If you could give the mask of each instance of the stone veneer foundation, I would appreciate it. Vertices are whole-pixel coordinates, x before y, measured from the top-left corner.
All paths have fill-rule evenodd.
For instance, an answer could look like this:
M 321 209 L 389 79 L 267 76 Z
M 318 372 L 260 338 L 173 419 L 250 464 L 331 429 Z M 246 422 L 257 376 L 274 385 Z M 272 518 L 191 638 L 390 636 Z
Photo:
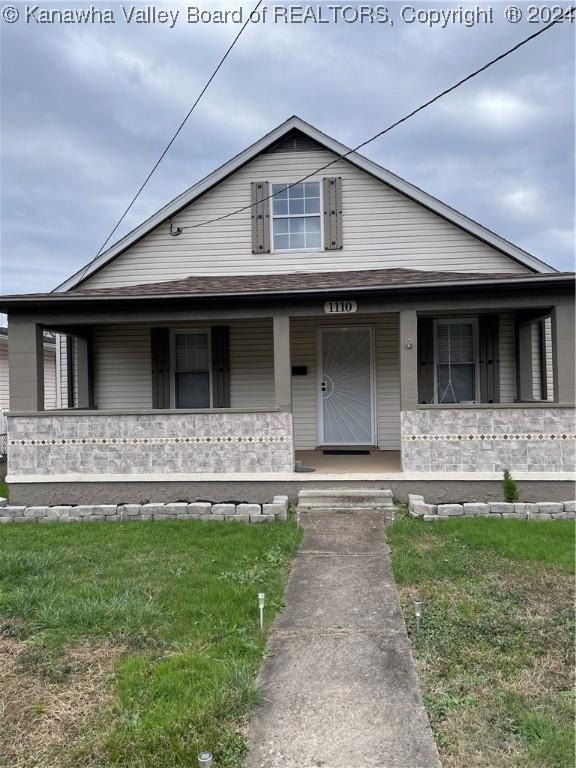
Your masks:
M 89 414 L 62 413 L 8 417 L 8 474 L 16 479 L 19 475 L 48 477 L 52 475 L 143 474 L 293 472 L 294 466 L 292 415 L 286 412 L 233 412 L 165 414 L 130 414 L 107 415 L 96 412 Z
M 471 408 L 422 409 L 401 412 L 402 453 L 402 471 L 407 472 L 501 472 L 505 469 L 518 472 L 573 472 L 576 464 L 575 409 L 567 407 L 549 408 Z

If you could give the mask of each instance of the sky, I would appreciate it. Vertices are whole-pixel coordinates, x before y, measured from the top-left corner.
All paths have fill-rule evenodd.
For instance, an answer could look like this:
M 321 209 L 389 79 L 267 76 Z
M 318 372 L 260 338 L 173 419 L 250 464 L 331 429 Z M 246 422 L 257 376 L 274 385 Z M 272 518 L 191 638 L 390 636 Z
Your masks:
M 26 3 L 13 2 L 21 17 L 15 22 L 0 21 L 1 79 L 1 170 L 0 289 L 2 293 L 49 291 L 93 258 L 240 27 L 237 23 L 188 23 L 188 3 L 135 4 L 133 8 L 180 11 L 175 25 L 126 23 L 132 4 L 101 1 L 91 7 L 112 13 L 117 23 L 40 23 L 26 16 Z M 504 18 L 507 4 L 414 3 L 424 20 L 410 23 L 400 16 L 409 3 L 390 2 L 387 7 L 393 24 L 345 23 L 339 14 L 337 23 L 267 23 L 250 24 L 117 235 L 122 234 L 294 113 L 349 146 L 354 146 L 540 27 L 527 21 L 528 4 L 516 3 L 524 18 L 514 24 Z M 557 25 L 469 83 L 363 150 L 365 155 L 561 270 L 574 269 L 574 24 Z M 477 9 L 492 10 L 494 23 L 429 25 L 424 17 L 431 9 Z M 255 5 L 231 1 L 198 5 L 203 11 L 250 9 Z M 90 9 L 90 5 L 54 0 L 39 9 Z

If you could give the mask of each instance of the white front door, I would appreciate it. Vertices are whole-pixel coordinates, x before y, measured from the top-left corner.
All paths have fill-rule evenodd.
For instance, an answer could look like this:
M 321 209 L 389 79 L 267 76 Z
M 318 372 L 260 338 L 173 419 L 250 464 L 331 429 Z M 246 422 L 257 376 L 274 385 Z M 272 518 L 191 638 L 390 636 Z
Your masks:
M 364 326 L 351 327 L 319 328 L 319 444 L 350 446 L 375 444 L 374 376 L 372 327 Z

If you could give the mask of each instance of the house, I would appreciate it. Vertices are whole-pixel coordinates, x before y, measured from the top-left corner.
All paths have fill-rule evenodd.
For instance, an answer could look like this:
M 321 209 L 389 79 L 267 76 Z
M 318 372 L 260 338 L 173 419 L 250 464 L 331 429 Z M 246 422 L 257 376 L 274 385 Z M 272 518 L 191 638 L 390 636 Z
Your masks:
M 57 408 L 56 350 L 55 336 L 47 331 L 43 339 L 44 383 L 44 410 Z M 6 420 L 4 414 L 9 410 L 9 382 L 8 359 L 8 328 L 0 326 L 0 435 L 6 434 Z
M 2 297 L 0 308 L 9 315 L 10 347 L 9 484 L 16 503 L 201 498 L 249 498 L 256 501 L 304 487 L 384 485 L 400 494 L 427 484 L 456 489 L 469 480 L 477 493 L 496 493 L 504 467 L 525 485 L 554 481 L 559 494 L 571 494 L 575 455 L 574 275 L 557 270 L 294 116 L 161 209 L 51 293 Z M 45 329 L 61 336 L 67 349 L 60 356 L 67 394 L 56 411 L 45 411 L 42 340 Z

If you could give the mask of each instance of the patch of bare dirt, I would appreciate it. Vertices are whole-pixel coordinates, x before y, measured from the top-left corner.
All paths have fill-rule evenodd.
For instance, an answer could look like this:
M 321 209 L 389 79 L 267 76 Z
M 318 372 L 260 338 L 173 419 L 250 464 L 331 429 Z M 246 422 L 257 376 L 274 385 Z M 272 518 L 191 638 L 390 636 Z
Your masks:
M 110 684 L 113 677 L 115 661 L 125 650 L 117 645 L 102 644 L 77 647 L 56 658 L 49 655 L 43 658 L 44 651 L 12 638 L 0 638 L 0 764 L 3 768 L 55 768 L 66 764 L 71 748 L 92 729 L 94 722 L 111 699 Z

